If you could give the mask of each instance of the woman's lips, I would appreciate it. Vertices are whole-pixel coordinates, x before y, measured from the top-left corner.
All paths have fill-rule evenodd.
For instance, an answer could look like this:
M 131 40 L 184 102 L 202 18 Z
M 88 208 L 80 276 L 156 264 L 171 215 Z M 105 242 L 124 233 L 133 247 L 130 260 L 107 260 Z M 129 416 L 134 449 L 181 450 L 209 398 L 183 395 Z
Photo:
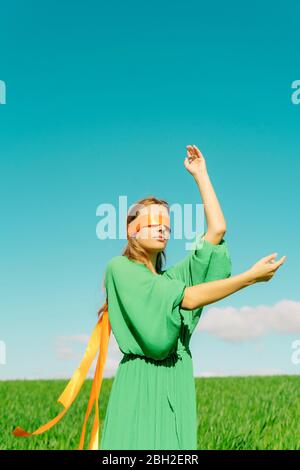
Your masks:
M 164 243 L 165 239 L 162 237 L 157 237 L 155 238 L 159 241 L 163 241 Z

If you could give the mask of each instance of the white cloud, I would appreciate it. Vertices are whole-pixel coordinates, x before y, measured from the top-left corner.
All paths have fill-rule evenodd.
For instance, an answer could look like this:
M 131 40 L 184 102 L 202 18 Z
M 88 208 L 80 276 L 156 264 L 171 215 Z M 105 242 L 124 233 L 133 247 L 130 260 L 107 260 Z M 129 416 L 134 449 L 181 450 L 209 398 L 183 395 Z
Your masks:
M 265 305 L 259 305 L 255 307 L 246 306 L 239 308 L 229 307 L 221 308 L 213 307 L 204 309 L 196 330 L 210 333 L 225 340 L 233 342 L 239 342 L 249 340 L 260 337 L 269 332 L 275 332 L 281 334 L 289 334 L 300 333 L 300 302 L 288 300 L 283 300 L 271 306 Z
M 77 358 L 77 356 L 74 351 L 74 344 L 78 343 L 83 344 L 81 343 L 87 344 L 88 342 L 89 336 L 87 335 L 72 335 L 68 336 L 58 336 L 56 339 L 57 343 L 56 344 L 56 353 L 59 359 L 62 360 L 72 360 Z

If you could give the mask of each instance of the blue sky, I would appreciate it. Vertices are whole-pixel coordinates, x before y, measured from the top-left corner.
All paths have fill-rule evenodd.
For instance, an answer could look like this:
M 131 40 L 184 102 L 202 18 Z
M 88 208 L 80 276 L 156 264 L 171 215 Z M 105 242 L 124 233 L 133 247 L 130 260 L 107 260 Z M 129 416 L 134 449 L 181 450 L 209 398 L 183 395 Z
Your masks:
M 260 258 L 275 251 L 288 258 L 271 282 L 258 284 L 242 290 L 214 305 L 222 312 L 229 306 L 241 316 L 243 306 L 251 307 L 253 316 L 241 328 L 241 337 L 224 339 L 217 327 L 195 331 L 191 344 L 196 375 L 215 375 L 261 373 L 300 373 L 300 365 L 291 362 L 292 342 L 300 339 L 299 252 L 299 219 L 298 215 L 300 106 L 291 103 L 292 82 L 299 79 L 299 2 L 230 2 L 174 1 L 143 3 L 135 1 L 124 2 L 72 1 L 46 2 L 12 1 L 1 6 L 0 48 L 1 52 L 0 77 L 6 84 L 6 104 L 0 105 L 1 191 L 1 263 L 0 340 L 5 347 L 7 361 L 0 365 L 0 379 L 69 377 L 77 366 L 96 320 L 96 312 L 104 299 L 101 286 L 104 267 L 112 256 L 121 253 L 126 240 L 100 240 L 96 234 L 96 208 L 104 202 L 118 207 L 119 196 L 126 196 L 129 204 L 149 194 L 166 199 L 172 204 L 200 204 L 201 198 L 193 179 L 183 166 L 186 144 L 196 144 L 205 156 L 209 173 L 227 221 L 226 239 L 230 250 L 234 275 L 244 271 Z M 185 256 L 184 240 L 171 240 L 167 249 L 167 261 L 169 266 Z M 115 367 L 120 356 L 112 341 L 107 373 Z M 256 312 L 262 304 L 274 315 L 267 321 Z M 251 338 L 243 333 L 259 324 L 258 333 Z M 232 311 L 224 328 L 236 327 Z

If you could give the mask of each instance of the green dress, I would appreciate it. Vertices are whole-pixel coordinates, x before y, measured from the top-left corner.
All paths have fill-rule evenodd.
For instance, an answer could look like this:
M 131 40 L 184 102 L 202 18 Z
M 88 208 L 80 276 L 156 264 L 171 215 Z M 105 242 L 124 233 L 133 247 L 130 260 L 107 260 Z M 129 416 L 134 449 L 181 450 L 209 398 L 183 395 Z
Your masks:
M 105 274 L 105 284 L 108 300 L 108 312 L 111 328 L 123 356 L 118 366 L 109 397 L 105 419 L 102 425 L 100 450 L 118 450 L 197 450 L 197 423 L 195 386 L 192 357 L 189 345 L 191 336 L 198 323 L 203 307 L 191 311 L 179 307 L 186 287 L 213 280 L 226 278 L 231 275 L 231 260 L 224 237 L 218 245 L 210 243 L 197 233 L 192 250 L 179 262 L 158 274 L 154 274 L 144 265 L 131 260 L 122 255 L 113 257 L 107 264 Z

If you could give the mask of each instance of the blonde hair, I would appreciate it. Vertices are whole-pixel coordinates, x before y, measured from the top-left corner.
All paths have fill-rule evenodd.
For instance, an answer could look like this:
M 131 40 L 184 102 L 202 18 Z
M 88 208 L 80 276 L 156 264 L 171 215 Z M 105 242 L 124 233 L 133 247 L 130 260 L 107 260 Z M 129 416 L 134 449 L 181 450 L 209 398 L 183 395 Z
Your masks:
M 143 249 L 139 243 L 135 238 L 127 238 L 127 244 L 123 250 L 122 255 L 127 257 L 128 259 L 137 261 L 142 263 L 148 268 L 149 259 L 146 250 Z M 127 233 L 128 225 L 140 214 L 139 206 L 148 206 L 153 204 L 157 204 L 165 206 L 169 212 L 169 204 L 165 200 L 157 198 L 154 196 L 150 196 L 145 198 L 138 200 L 132 207 L 130 211 L 127 215 L 126 228 Z M 166 260 L 166 255 L 164 250 L 163 250 L 157 254 L 155 270 L 158 272 L 162 271 L 163 264 Z M 97 313 L 99 319 L 101 314 L 108 309 L 108 300 L 106 296 L 106 300 L 104 303 L 99 309 Z M 103 284 L 103 288 L 105 291 L 105 278 Z

